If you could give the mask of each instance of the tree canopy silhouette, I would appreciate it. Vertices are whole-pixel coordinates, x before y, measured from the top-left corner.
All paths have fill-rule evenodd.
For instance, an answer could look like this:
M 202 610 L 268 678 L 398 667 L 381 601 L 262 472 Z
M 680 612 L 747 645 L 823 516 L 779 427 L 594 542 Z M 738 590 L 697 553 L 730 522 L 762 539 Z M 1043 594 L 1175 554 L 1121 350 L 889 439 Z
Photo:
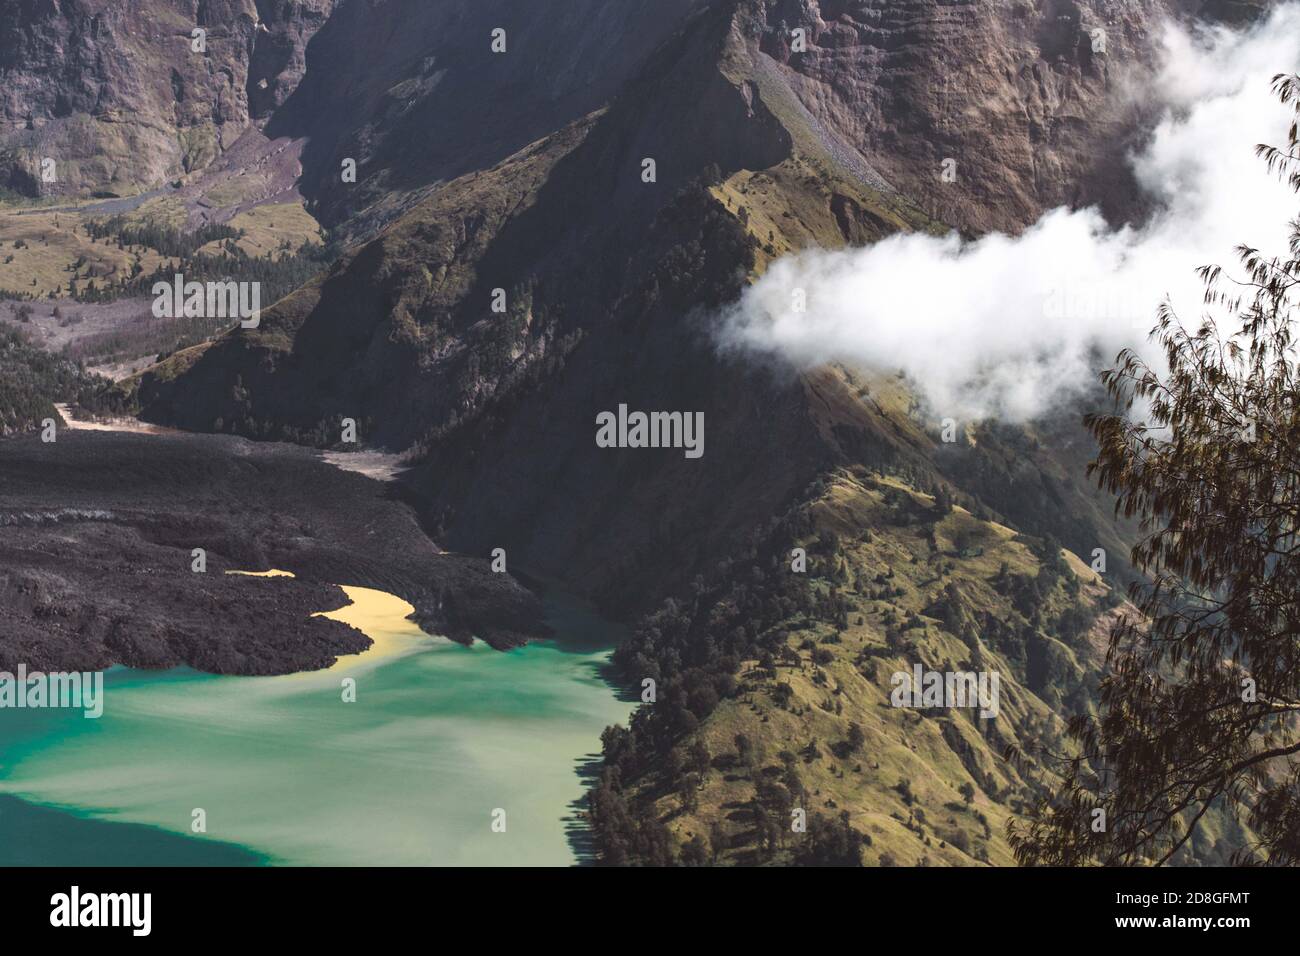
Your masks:
M 1117 511 L 1140 519 L 1141 537 L 1131 556 L 1149 581 L 1129 589 L 1133 605 L 1112 630 L 1097 712 L 1072 719 L 1069 729 L 1078 749 L 1063 763 L 1063 784 L 1010 837 L 1018 859 L 1023 864 L 1130 864 L 1175 862 L 1208 813 L 1232 813 L 1251 830 L 1234 855 L 1235 861 L 1285 865 L 1300 862 L 1300 542 L 1300 407 L 1293 336 L 1300 257 L 1300 222 L 1294 220 L 1287 254 L 1274 258 L 1246 245 L 1237 248 L 1245 276 L 1233 279 L 1216 266 L 1204 267 L 1206 316 L 1195 332 L 1188 331 L 1166 303 L 1151 336 L 1163 346 L 1168 369 L 1157 371 L 1126 350 L 1102 379 L 1125 413 L 1087 418 L 1100 449 L 1088 472 L 1117 497 Z M 1274 93 L 1294 111 L 1285 147 L 1256 147 L 1267 167 L 1300 193 L 1300 75 L 1274 77 Z M 1221 333 L 1216 313 L 1236 327 Z

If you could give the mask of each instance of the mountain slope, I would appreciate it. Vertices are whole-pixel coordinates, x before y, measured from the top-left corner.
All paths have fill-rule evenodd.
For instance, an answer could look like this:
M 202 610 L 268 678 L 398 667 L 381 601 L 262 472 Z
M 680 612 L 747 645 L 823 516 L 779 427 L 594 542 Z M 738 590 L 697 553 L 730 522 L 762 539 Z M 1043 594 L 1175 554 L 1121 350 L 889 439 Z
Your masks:
M 695 9 L 707 5 L 707 0 L 662 0 L 653 4 L 575 0 L 558 7 L 517 0 L 483 3 L 476 0 L 389 0 L 341 5 L 308 47 L 305 80 L 267 127 L 272 136 L 307 137 L 303 185 L 323 223 L 365 233 L 364 225 L 384 222 L 435 185 L 491 166 L 607 103 L 654 49 Z M 356 160 L 356 183 L 344 182 L 339 166 L 344 158 Z
M 615 655 L 621 674 L 644 695 L 650 681 L 654 697 L 623 727 L 605 731 L 603 775 L 589 796 L 601 860 L 608 864 L 1013 865 L 1006 827 L 1054 784 L 1052 755 L 1063 752 L 1065 717 L 1091 709 L 1112 621 L 1133 610 L 1104 579 L 1051 541 L 1027 537 L 917 490 L 896 475 L 859 466 L 831 473 L 766 536 L 761 535 L 680 600 L 670 598 Z M 1215 810 L 1175 862 L 1224 865 L 1247 836 L 1233 819 Z M 897 694 L 918 668 L 943 675 L 963 673 L 987 682 L 968 701 L 918 702 Z M 807 570 L 796 567 L 794 547 L 807 551 Z
M 204 168 L 234 144 L 251 124 L 269 115 L 290 95 L 305 71 L 305 45 L 334 9 L 335 0 L 70 0 L 58 3 L 0 1 L 0 186 L 27 197 L 82 196 L 97 193 L 128 195 L 162 186 L 168 180 Z M 204 52 L 193 50 L 195 29 L 206 30 Z M 42 178 L 42 161 L 54 160 L 54 181 Z
M 699 835 L 714 863 L 866 861 L 885 865 L 1009 863 L 1004 825 L 1042 786 L 1041 748 L 1058 745 L 1068 712 L 1087 707 L 1113 594 L 1090 572 L 1040 542 L 924 495 L 890 474 L 859 467 L 832 473 L 774 536 L 739 556 L 725 580 L 651 616 L 618 655 L 624 671 L 656 679 L 658 698 L 629 734 L 606 734 L 606 776 L 592 799 L 606 862 L 661 862 L 648 835 L 662 825 L 682 847 Z M 927 670 L 997 673 L 996 719 L 965 710 L 890 705 L 897 673 L 910 674 L 918 663 Z M 788 545 L 807 550 L 808 571 L 796 569 Z M 813 822 L 806 834 L 791 828 L 796 807 Z M 676 730 L 664 755 L 656 745 L 666 723 Z M 668 665 L 667 646 L 682 650 L 682 665 Z M 1009 746 L 1023 753 L 1019 763 L 1005 759 Z M 845 825 L 850 845 L 832 836 Z
M 851 441 L 810 429 L 809 391 L 787 375 L 766 373 L 718 357 L 695 310 L 728 300 L 761 263 L 792 247 L 866 242 L 900 228 L 940 228 L 922 209 L 934 187 L 910 195 L 862 171 L 870 143 L 847 128 L 831 130 L 841 111 L 807 109 L 808 86 L 765 50 L 778 40 L 779 4 L 718 3 L 688 19 L 605 109 L 552 134 L 496 165 L 449 182 L 312 285 L 271 309 L 257 333 L 238 332 L 200 353 L 187 353 L 145 376 L 139 387 L 147 418 L 199 428 L 333 444 L 341 417 L 362 422 L 363 441 L 400 449 L 417 442 L 432 464 L 415 479 L 449 545 L 474 550 L 506 545 L 541 573 L 582 582 L 593 594 L 633 580 L 654 594 L 657 581 L 682 583 L 730 538 L 788 501 Z M 709 450 L 699 463 L 672 454 L 598 450 L 593 440 L 595 415 L 622 403 L 634 408 L 702 410 L 709 425 Z M 1019 179 L 1024 218 L 1057 193 L 1035 198 L 1031 172 L 1012 166 L 1005 175 Z M 1105 75 L 1073 90 L 1077 110 L 1104 99 Z M 901 28 L 881 34 L 931 50 L 944 38 Z M 1119 120 L 1100 110 L 1090 131 L 1100 138 Z M 918 157 L 916 137 L 899 137 L 900 162 Z M 997 25 L 1016 20 L 1015 10 L 998 8 L 982 15 Z M 507 313 L 491 312 L 493 289 L 506 290 Z M 645 158 L 657 159 L 657 182 L 641 181 Z M 1006 97 L 1019 96 L 1021 80 L 1005 77 Z M 977 61 L 983 32 L 962 52 Z
M 1009 862 L 1002 825 L 1044 784 L 1041 751 L 1059 738 L 1061 715 L 1090 706 L 1105 616 L 1113 612 L 1130 533 L 1081 475 L 1091 447 L 1075 413 L 1020 429 L 985 422 L 946 442 L 933 415 L 889 369 L 759 367 L 716 346 L 713 319 L 773 259 L 802 247 L 869 243 L 898 230 L 1020 230 L 1053 204 L 1100 203 L 1114 219 L 1141 217 L 1120 159 L 1144 119 L 1129 90 L 1150 66 L 1160 16 L 1189 4 L 1135 3 L 733 0 L 669 6 L 653 24 L 617 4 L 601 20 L 615 57 L 590 78 L 561 71 L 557 86 L 522 89 L 547 71 L 556 35 L 531 18 L 497 61 L 486 46 L 490 14 L 457 3 L 422 13 L 395 1 L 341 7 L 307 53 L 308 75 L 269 128 L 310 138 L 304 176 L 321 216 L 358 241 L 329 271 L 263 313 L 261 326 L 173 356 L 131 383 L 146 419 L 192 428 L 336 447 L 344 417 L 357 422 L 362 445 L 408 451 L 417 464 L 402 480 L 440 546 L 478 556 L 505 547 L 512 567 L 597 599 L 606 611 L 641 624 L 617 661 L 628 684 L 658 679 L 659 698 L 606 738 L 605 774 L 592 802 L 608 862 L 728 861 Z M 888 707 L 889 675 L 914 664 L 1001 673 L 1007 706 L 996 723 Z M 705 454 L 691 459 L 679 448 L 600 448 L 596 416 L 620 408 L 704 414 Z M 795 844 L 772 829 L 795 791 L 808 793 L 809 839 Z M 481 46 L 417 56 L 431 32 L 462 29 Z M 342 56 L 340 74 L 312 76 L 315 55 L 330 48 Z M 337 177 L 340 158 L 356 152 L 363 175 L 352 190 Z M 399 51 L 371 78 L 358 70 L 387 43 Z M 786 573 L 794 546 L 815 556 L 812 574 Z M 1098 547 L 1110 558 L 1103 582 L 1087 570 Z M 410 10 L 410 44 L 388 15 Z M 956 160 L 956 182 L 941 179 L 943 159 Z M 810 49 L 795 52 L 793 30 L 805 29 Z M 1106 52 L 1094 49 L 1093 30 L 1106 29 Z M 344 23 L 359 53 L 344 56 Z

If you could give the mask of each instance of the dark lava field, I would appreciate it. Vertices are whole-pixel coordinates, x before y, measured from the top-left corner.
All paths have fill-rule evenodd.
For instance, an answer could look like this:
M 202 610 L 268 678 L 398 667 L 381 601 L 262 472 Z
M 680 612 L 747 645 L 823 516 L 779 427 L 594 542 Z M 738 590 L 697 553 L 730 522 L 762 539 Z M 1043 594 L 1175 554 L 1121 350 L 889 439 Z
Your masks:
M 415 606 L 414 619 L 427 631 L 466 641 L 475 636 L 501 649 L 544 634 L 539 598 L 505 574 L 492 573 L 488 559 L 443 553 L 425 533 L 399 486 L 335 468 L 310 450 L 222 436 L 77 431 L 60 433 L 56 442 L 44 443 L 35 435 L 0 440 L 0 602 L 7 625 L 0 634 L 0 671 L 24 662 L 30 670 L 94 670 L 117 663 L 142 668 L 189 667 L 224 674 L 280 674 L 329 666 L 337 656 L 366 649 L 371 640 L 348 625 L 311 615 L 348 604 L 340 585 L 366 586 L 396 594 Z M 226 570 L 272 570 L 292 571 L 295 580 L 226 575 Z M 191 570 L 196 547 L 206 551 L 206 573 Z

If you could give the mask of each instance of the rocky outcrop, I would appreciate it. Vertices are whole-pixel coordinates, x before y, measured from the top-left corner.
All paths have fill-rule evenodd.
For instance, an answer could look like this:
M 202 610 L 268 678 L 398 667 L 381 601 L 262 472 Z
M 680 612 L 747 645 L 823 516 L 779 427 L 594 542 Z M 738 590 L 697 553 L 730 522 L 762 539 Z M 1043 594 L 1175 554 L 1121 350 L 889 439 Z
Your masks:
M 255 0 L 259 34 L 255 39 L 249 58 L 248 81 L 249 113 L 253 120 L 267 119 L 293 94 L 304 77 L 307 69 L 306 57 L 308 43 L 323 26 L 342 0 Z
M 204 168 L 238 139 L 250 123 L 265 118 L 291 94 L 303 75 L 305 45 L 334 8 L 333 0 L 5 0 L 0 3 L 0 186 L 27 196 L 130 195 Z M 203 51 L 197 51 L 194 30 L 202 30 Z M 44 161 L 53 160 L 52 179 L 45 175 Z
M 1097 203 L 1118 219 L 1133 212 L 1136 192 L 1123 160 L 1139 124 L 1141 79 L 1151 67 L 1158 23 L 1171 7 L 1162 0 L 1076 2 L 1072 0 L 973 0 L 941 4 L 928 0 L 768 0 L 750 27 L 761 34 L 757 43 L 777 80 L 788 84 L 828 147 L 875 171 L 890 186 L 913 198 L 934 218 L 971 234 L 1022 228 L 1048 207 Z
M 309 46 L 306 78 L 267 128 L 272 135 L 307 138 L 303 192 L 316 200 L 315 213 L 330 227 L 362 214 L 371 224 L 391 221 L 411 194 L 475 170 L 491 168 L 512 154 L 608 103 L 641 67 L 649 54 L 712 0 L 657 0 L 653 4 L 620 0 L 567 0 L 562 4 L 542 4 L 527 0 L 385 0 L 341 5 Z M 357 161 L 357 181 L 344 184 L 339 166 L 345 158 Z

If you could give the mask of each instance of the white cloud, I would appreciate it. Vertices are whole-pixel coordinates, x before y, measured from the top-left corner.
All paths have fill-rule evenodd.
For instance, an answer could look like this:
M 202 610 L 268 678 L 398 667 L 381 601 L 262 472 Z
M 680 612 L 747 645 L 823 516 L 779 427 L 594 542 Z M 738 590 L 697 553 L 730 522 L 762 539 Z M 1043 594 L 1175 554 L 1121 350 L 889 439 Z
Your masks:
M 1187 326 L 1200 320 L 1203 289 L 1194 270 L 1204 264 L 1236 265 L 1235 246 L 1243 242 L 1268 251 L 1284 252 L 1298 198 L 1253 155 L 1256 143 L 1283 144 L 1290 113 L 1270 92 L 1272 75 L 1300 70 L 1300 4 L 1287 4 L 1247 33 L 1217 28 L 1190 33 L 1171 25 L 1163 30 L 1163 57 L 1155 84 L 1144 92 L 1164 105 L 1164 117 L 1132 164 L 1138 182 L 1158 209 L 1141 228 L 1110 229 L 1097 209 L 1050 211 L 1018 237 L 993 234 L 968 243 L 952 236 L 896 235 L 869 247 L 837 251 L 812 250 L 775 262 L 724 318 L 722 340 L 726 346 L 780 354 L 801 367 L 833 361 L 908 373 L 936 412 L 960 418 L 1000 417 L 1018 422 L 1039 415 L 1096 383 L 1096 374 L 1124 346 L 1150 350 L 1145 338 L 1166 295 Z M 793 310 L 798 289 L 806 296 L 806 313 Z

